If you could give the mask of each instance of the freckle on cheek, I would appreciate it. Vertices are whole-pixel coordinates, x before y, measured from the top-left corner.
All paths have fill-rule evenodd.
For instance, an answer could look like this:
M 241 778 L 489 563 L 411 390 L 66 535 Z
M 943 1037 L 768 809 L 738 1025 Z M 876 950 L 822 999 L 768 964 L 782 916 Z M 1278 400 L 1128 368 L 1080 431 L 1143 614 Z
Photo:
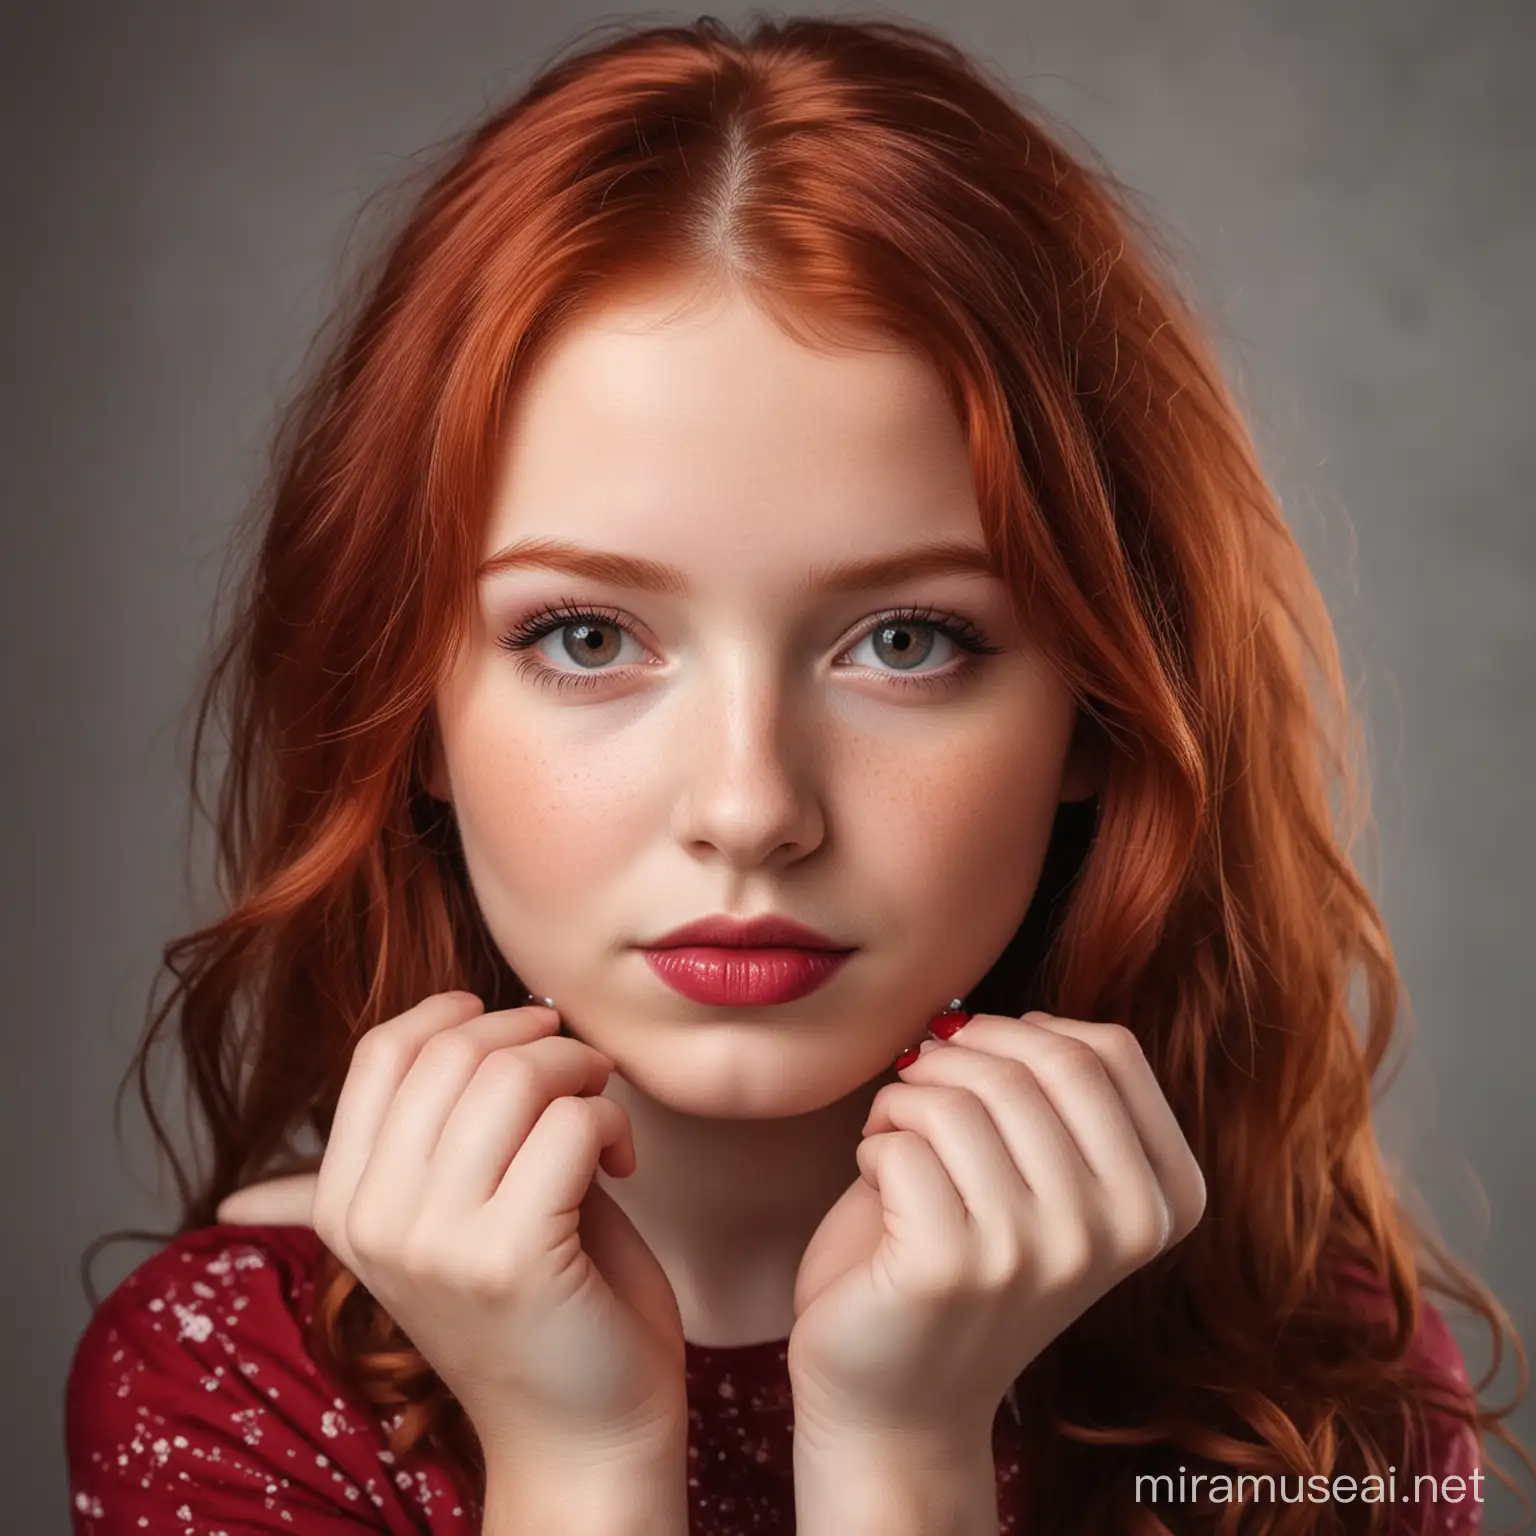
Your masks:
M 955 771 L 952 784 L 946 785 L 946 824 L 940 834 L 952 860 L 954 848 L 970 850 L 964 861 L 966 878 L 1012 887 L 1028 872 L 1021 869 L 1021 862 L 1043 854 L 1055 816 L 1055 802 L 1043 788 L 1036 794 L 1020 795 L 1017 783 L 1000 779 L 995 764 L 989 762 L 979 771 L 967 771 L 963 762 Z M 1021 764 L 1018 769 L 1028 783 L 1029 769 Z
M 550 758 L 547 752 L 508 748 L 475 764 L 467 777 L 468 796 L 474 808 L 472 834 L 505 884 L 521 892 L 534 888 L 554 894 L 569 886 L 589 885 L 597 872 L 612 866 L 623 843 L 622 831 L 636 813 L 626 807 L 625 782 L 606 767 L 591 768 Z

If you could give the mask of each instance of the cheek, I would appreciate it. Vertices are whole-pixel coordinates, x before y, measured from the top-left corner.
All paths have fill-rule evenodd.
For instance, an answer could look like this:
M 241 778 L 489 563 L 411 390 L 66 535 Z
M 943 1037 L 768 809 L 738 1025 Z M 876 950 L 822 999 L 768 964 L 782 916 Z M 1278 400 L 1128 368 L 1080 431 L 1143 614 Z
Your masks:
M 1031 866 L 1037 865 L 1048 841 L 1056 806 L 1055 784 L 1048 771 L 1029 761 L 961 759 L 947 764 L 941 773 L 916 777 L 891 790 L 881 806 L 870 806 L 879 824 L 879 836 L 871 835 L 868 846 L 886 866 L 885 873 L 901 879 L 922 900 L 991 891 L 994 900 L 1033 885 Z
M 576 906 L 590 907 L 608 885 L 632 845 L 643 839 L 648 814 L 644 804 L 644 787 L 615 754 L 563 750 L 560 744 L 507 724 L 504 711 L 479 725 L 472 715 L 461 718 L 452 734 L 444 732 L 457 819 L 470 875 L 486 917 L 497 930 L 508 920 L 570 919 Z
M 1036 886 L 1057 810 L 1063 744 L 1054 725 L 1027 733 L 1003 729 L 981 731 L 962 749 L 952 742 L 942 754 L 910 759 L 903 770 L 870 774 L 859 797 L 867 888 L 882 893 L 879 899 L 896 927 L 947 967 L 956 963 L 989 964 L 1021 923 Z M 876 795 L 868 787 L 877 783 L 884 787 Z

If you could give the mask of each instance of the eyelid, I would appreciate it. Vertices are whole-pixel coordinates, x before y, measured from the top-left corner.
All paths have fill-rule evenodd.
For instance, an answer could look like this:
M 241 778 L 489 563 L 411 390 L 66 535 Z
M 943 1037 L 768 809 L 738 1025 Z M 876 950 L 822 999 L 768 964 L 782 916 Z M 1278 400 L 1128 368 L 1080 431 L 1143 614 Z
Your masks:
M 633 619 L 610 606 L 563 599 L 535 611 L 498 636 L 497 645 L 520 656 L 520 667 L 526 667 L 538 681 L 564 687 L 593 686 L 609 673 L 623 674 L 636 664 L 592 669 L 559 667 L 537 657 L 537 647 L 543 639 L 569 625 L 592 619 L 615 628 L 644 646 L 632 629 Z M 931 606 L 906 605 L 883 609 L 869 616 L 857 633 L 838 648 L 839 660 L 886 624 L 912 623 L 931 628 L 949 640 L 961 654 L 961 663 L 936 672 L 873 671 L 895 683 L 938 688 L 953 686 L 975 669 L 983 655 L 1000 653 L 1004 648 L 989 643 L 979 625 L 964 615 Z
M 635 632 L 638 622 L 631 615 L 605 604 L 562 599 L 538 608 L 510 625 L 501 626 L 498 643 L 510 649 L 515 641 L 530 645 L 563 627 L 587 620 L 594 620 L 619 629 L 639 640 Z
M 882 610 L 874 615 L 845 649 L 859 643 L 884 625 L 904 622 L 924 625 L 947 634 L 964 648 L 987 654 L 997 653 L 1003 648 L 989 644 L 981 626 L 960 613 L 927 605 L 902 605 Z
M 882 624 L 905 621 L 925 624 L 940 629 L 948 628 L 977 641 L 986 640 L 982 628 L 964 614 L 930 604 L 895 604 L 866 616 L 857 632 L 842 644 L 844 649 L 857 643 Z M 636 627 L 645 628 L 633 616 L 606 604 L 563 598 L 537 609 L 510 627 L 512 633 L 527 634 L 536 628 L 554 629 L 562 624 L 595 618 L 634 634 Z

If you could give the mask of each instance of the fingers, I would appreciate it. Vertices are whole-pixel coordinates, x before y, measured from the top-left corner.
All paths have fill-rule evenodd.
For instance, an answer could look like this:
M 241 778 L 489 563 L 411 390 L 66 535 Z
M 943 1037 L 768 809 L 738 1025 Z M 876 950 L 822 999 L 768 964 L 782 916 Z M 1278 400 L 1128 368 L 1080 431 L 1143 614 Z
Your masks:
M 481 1000 L 465 992 L 451 992 L 432 996 L 365 1034 L 354 1049 L 349 1070 L 340 1093 L 315 1196 L 316 1228 L 349 1267 L 356 1267 L 340 1226 L 365 1169 L 386 1114 L 398 1088 L 421 1046 L 433 1035 L 483 1011 Z
M 1019 1022 L 1037 1025 L 1061 1036 L 1080 1040 L 1096 1052 L 1136 1131 L 1148 1163 L 1169 1204 L 1172 1224 L 1168 1245 L 1181 1241 L 1196 1227 L 1206 1205 L 1206 1185 L 1202 1170 L 1135 1035 L 1122 1025 L 1078 1021 L 1032 1012 Z
M 1036 1022 L 982 1015 L 972 1019 L 944 1046 L 928 1051 L 903 1071 L 903 1083 L 880 1090 L 871 1118 L 879 1128 L 904 1085 L 926 1091 L 942 1086 L 964 1094 L 983 1108 L 1016 1176 L 1046 1206 L 1045 1222 L 1074 1211 L 1090 1223 L 1076 1234 L 1080 1247 L 1101 1232 L 1136 1263 L 1144 1262 L 1191 1230 L 1203 1206 L 1203 1186 L 1194 1212 L 1177 1191 L 1187 1189 L 1192 1156 L 1134 1037 L 1117 1026 L 1076 1024 L 1076 1032 L 1051 1030 Z M 972 1212 L 990 1232 L 1019 1231 L 1017 1216 L 1010 1221 L 1007 1201 L 998 1197 L 991 1158 L 978 1162 L 977 1142 L 950 1133 L 949 1140 L 934 1143 Z M 930 1093 L 928 1114 L 935 1127 L 958 1118 Z M 1069 1229 L 1058 1223 L 1052 1227 L 1065 1249 Z M 1088 1043 L 1094 1030 L 1101 1031 L 1102 1051 Z M 1176 1146 L 1166 1146 L 1167 1125 L 1171 1124 Z
M 359 1267 L 346 1230 L 347 1217 L 396 1094 L 424 1045 L 435 1036 L 484 1012 L 480 999 L 463 991 L 437 994 L 368 1032 L 357 1045 L 341 1092 L 313 1198 L 313 1225 L 327 1245 L 354 1271 Z M 522 1009 L 509 1012 L 525 1016 L 529 1039 L 557 1027 L 557 1017 L 548 1009 Z
M 628 1147 L 629 1166 L 633 1167 L 633 1146 L 627 1114 L 619 1103 L 597 1095 L 588 1097 L 561 1097 L 549 1101 L 516 1153 L 493 1196 L 484 1206 L 492 1232 L 510 1237 L 515 1244 L 532 1241 L 545 1250 L 574 1231 L 580 1206 L 592 1186 L 595 1169 L 606 1147 Z
M 869 1134 L 861 1142 L 855 1155 L 862 1174 L 879 1193 L 890 1254 L 903 1280 L 935 1295 L 943 1295 L 960 1279 L 975 1238 L 965 1207 L 946 1168 L 922 1134 L 902 1129 Z
M 897 1082 L 880 1089 L 866 1125 L 878 1133 L 893 1130 L 916 1132 L 932 1149 L 951 1188 L 950 1199 L 959 1198 L 963 1218 L 972 1224 L 971 1247 L 979 1235 L 995 1248 L 1033 1222 L 1035 1199 L 1021 1176 L 1021 1169 L 1045 1156 L 1065 1164 L 1072 1151 L 1065 1133 L 1048 1114 L 1014 1112 L 1014 1147 L 1005 1145 L 992 1115 L 975 1092 L 968 1091 L 962 1080 L 976 1081 L 976 1072 L 962 1072 L 954 1079 L 962 1085 Z M 1001 1267 L 1018 1254 L 993 1254 Z M 992 1064 L 978 1056 L 976 1063 L 984 1073 Z M 1030 1084 L 1024 1092 L 1040 1099 L 1039 1089 Z M 1063 1167 L 1063 1178 L 1072 1178 L 1070 1165 Z
M 241 1225 L 280 1225 L 311 1226 L 313 1197 L 318 1175 L 311 1173 L 300 1173 L 267 1180 L 234 1192 L 217 1207 L 216 1216 L 218 1223 Z
M 506 1070 L 505 1055 L 533 1043 L 560 1042 L 556 1060 L 583 1060 L 582 1079 L 604 1059 L 579 1042 L 553 1034 L 558 1021 L 550 1009 L 513 1009 L 475 1016 L 433 1034 L 421 1044 L 399 1083 L 376 1134 L 374 1145 L 353 1197 L 358 1204 L 372 1203 L 381 1192 L 391 1204 L 415 1209 L 420 1205 L 439 1141 L 460 1100 L 493 1056 L 502 1058 L 498 1071 Z M 514 1059 L 510 1071 L 520 1072 Z M 568 1069 L 560 1081 L 571 1077 Z
M 431 1157 L 421 1194 L 422 1205 L 451 1218 L 477 1210 L 495 1195 L 515 1156 L 520 1162 L 537 1163 L 541 1142 L 527 1145 L 537 1125 L 556 1100 L 569 1096 L 601 1095 L 611 1069 L 605 1057 L 580 1041 L 556 1035 L 484 1054 L 469 1083 L 457 1097 Z M 613 1163 L 632 1166 L 633 1148 L 628 1119 L 617 1104 L 605 1099 L 594 1113 L 601 1118 L 609 1107 L 618 1112 L 617 1121 L 599 1120 L 605 1132 L 617 1125 L 619 1132 Z
M 993 1114 L 1001 1116 L 1000 1130 L 1007 1139 L 1021 1129 L 1021 1107 L 1046 1107 L 1063 1134 L 1055 1143 L 1069 1150 L 1074 1183 L 1084 1168 L 1106 1185 L 1121 1181 L 1126 1166 L 1142 1169 L 1150 1179 L 1152 1171 L 1129 1109 L 1096 1052 L 1079 1039 L 1071 1039 L 1020 1020 L 983 1015 L 972 1019 L 943 1047 L 921 1056 L 922 1081 L 957 1082 L 982 1094 Z M 949 1054 L 954 1045 L 962 1047 L 959 1053 Z M 1058 1171 L 1042 1167 L 1042 1175 Z M 915 1063 L 908 1076 L 917 1077 Z

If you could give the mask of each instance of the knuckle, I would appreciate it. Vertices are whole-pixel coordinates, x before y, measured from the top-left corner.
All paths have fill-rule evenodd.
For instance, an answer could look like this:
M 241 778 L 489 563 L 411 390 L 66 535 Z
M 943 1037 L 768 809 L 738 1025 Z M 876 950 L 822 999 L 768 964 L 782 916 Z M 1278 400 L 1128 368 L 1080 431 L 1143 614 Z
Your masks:
M 945 1116 L 965 1117 L 974 1119 L 977 1114 L 987 1118 L 987 1112 L 980 1099 L 968 1089 L 946 1084 L 932 1086 L 927 1091 L 938 1112 Z
M 1186 1185 L 1172 1203 L 1173 1229 L 1170 1243 L 1181 1241 L 1192 1232 L 1204 1215 L 1207 1205 L 1207 1188 L 1203 1173 L 1191 1159 Z
M 1054 1253 L 1052 1267 L 1060 1284 L 1077 1286 L 1087 1279 L 1094 1269 L 1097 1246 L 1089 1226 L 1080 1219 L 1070 1219 L 1062 1222 L 1053 1234 L 1052 1242 Z
M 1073 1037 L 1060 1036 L 1054 1039 L 1041 1051 L 1041 1068 L 1060 1081 L 1073 1081 L 1104 1075 L 1104 1068 L 1098 1054 L 1093 1047 Z
M 317 1194 L 312 1211 L 312 1227 L 323 1243 L 333 1252 L 337 1252 L 344 1243 L 345 1231 L 343 1224 L 336 1220 L 329 1205 L 323 1203 Z
M 418 1054 L 418 1061 L 428 1065 L 430 1070 L 451 1073 L 460 1073 L 472 1070 L 482 1057 L 483 1049 L 473 1038 L 458 1030 L 450 1030 L 434 1036 L 425 1043 Z
M 921 1157 L 927 1146 L 925 1138 L 912 1130 L 899 1128 L 885 1132 L 877 1139 L 883 1141 L 882 1158 L 891 1163 L 909 1163 L 914 1157 Z
M 991 1246 L 979 1268 L 978 1283 L 981 1295 L 994 1297 L 1004 1294 L 1016 1284 L 1025 1266 L 1026 1250 L 1021 1240 L 1012 1234 Z
M 1099 1039 L 1103 1044 L 1105 1052 L 1113 1057 L 1128 1061 L 1143 1056 L 1142 1046 L 1137 1036 L 1125 1025 L 1118 1023 L 1107 1023 L 1100 1026 Z
M 393 1233 L 386 1222 L 371 1213 L 361 1212 L 355 1208 L 347 1213 L 344 1225 L 345 1238 L 350 1251 L 371 1264 L 390 1263 L 393 1250 Z
M 398 1261 L 400 1271 L 405 1278 L 416 1284 L 433 1284 L 444 1278 L 443 1247 L 435 1235 L 417 1228 L 407 1236 L 401 1246 Z
M 1191 1152 L 1188 1161 L 1189 1204 L 1195 1211 L 1196 1216 L 1204 1211 L 1208 1197 L 1208 1186 L 1203 1170 Z
M 497 1090 L 523 1091 L 539 1083 L 539 1073 L 531 1058 L 524 1052 L 523 1047 L 514 1045 L 495 1049 L 486 1054 L 476 1070 L 476 1076 L 483 1078 Z
M 1026 1064 L 1013 1058 L 999 1058 L 992 1067 L 992 1074 L 1000 1084 L 1004 1093 L 1015 1098 L 1038 1091 L 1035 1075 Z
M 592 1130 L 598 1123 L 598 1111 L 590 1099 L 574 1095 L 563 1095 L 552 1099 L 542 1114 L 551 1120 L 557 1129 L 584 1132 Z
M 370 1069 L 374 1067 L 388 1064 L 399 1048 L 398 1038 L 389 1032 L 389 1023 L 372 1027 L 360 1036 L 353 1048 L 352 1061 L 355 1066 Z
M 1139 1266 L 1153 1259 L 1167 1247 L 1173 1232 L 1173 1220 L 1170 1206 L 1159 1190 L 1149 1199 L 1139 1203 L 1136 1214 L 1125 1223 L 1122 1229 L 1121 1247 L 1127 1261 Z

